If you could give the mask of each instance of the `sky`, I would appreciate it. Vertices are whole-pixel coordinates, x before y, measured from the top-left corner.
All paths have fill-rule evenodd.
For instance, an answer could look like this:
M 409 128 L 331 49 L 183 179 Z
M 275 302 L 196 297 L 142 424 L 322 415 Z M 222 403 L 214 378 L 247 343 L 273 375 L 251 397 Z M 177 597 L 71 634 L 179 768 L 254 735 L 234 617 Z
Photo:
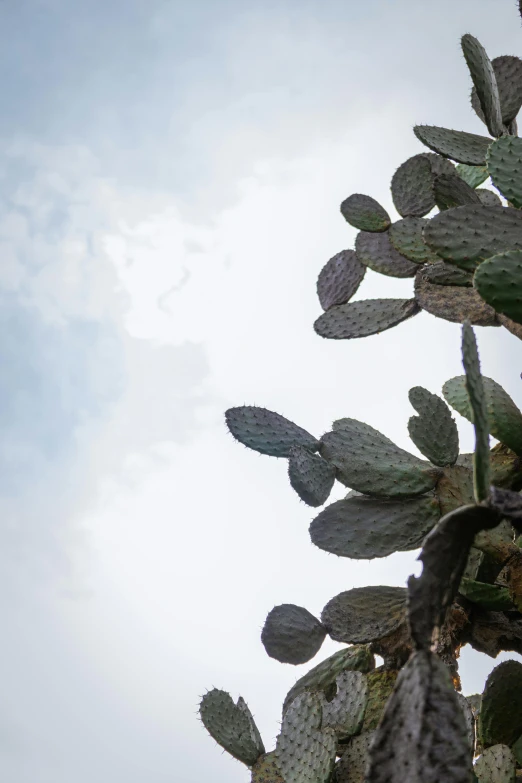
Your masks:
M 0 771 L 8 783 L 88 783 L 247 782 L 249 771 L 220 750 L 197 721 L 197 703 L 207 689 L 218 686 L 247 699 L 269 750 L 274 744 L 284 694 L 311 665 L 284 666 L 267 657 L 258 637 L 266 614 L 276 603 L 297 603 L 316 614 L 339 591 L 368 584 L 402 585 L 419 567 L 415 552 L 369 562 L 338 559 L 312 547 L 307 529 L 316 512 L 301 503 L 288 484 L 285 461 L 260 456 L 234 442 L 223 425 L 226 407 L 253 403 L 277 411 L 319 436 L 342 415 L 364 420 L 415 453 L 407 435 L 408 389 L 419 384 L 437 393 L 446 379 L 461 373 L 459 327 L 423 314 L 386 333 L 355 342 L 324 341 L 311 328 L 320 311 L 314 288 L 319 270 L 334 253 L 353 246 L 355 231 L 339 216 L 339 203 L 352 192 L 369 193 L 393 212 L 388 182 L 398 165 L 423 149 L 410 129 L 418 122 L 484 133 L 469 105 L 470 82 L 458 42 L 465 31 L 479 37 L 492 57 L 522 51 L 522 30 L 515 3 L 501 0 L 440 0 L 436 7 L 413 0 L 292 0 L 257 2 L 250 0 L 119 0 L 70 3 L 63 0 L 1 0 L 0 11 L 2 110 L 0 114 L 0 350 L 3 370 L 0 391 L 0 588 L 2 697 L 0 707 Z M 484 374 L 494 377 L 521 405 L 519 343 L 505 329 L 476 329 Z M 466 648 L 461 655 L 464 693 L 479 691 L 496 662 Z M 411 296 L 412 282 L 368 273 L 356 298 Z M 471 425 L 459 420 L 462 450 L 473 448 Z M 327 641 L 314 664 L 340 646 Z

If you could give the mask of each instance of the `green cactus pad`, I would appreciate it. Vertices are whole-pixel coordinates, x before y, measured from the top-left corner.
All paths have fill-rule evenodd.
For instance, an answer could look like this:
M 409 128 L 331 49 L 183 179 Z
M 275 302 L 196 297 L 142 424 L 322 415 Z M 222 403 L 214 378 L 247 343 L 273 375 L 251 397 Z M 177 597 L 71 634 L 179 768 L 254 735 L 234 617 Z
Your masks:
M 357 290 L 364 277 L 366 269 L 353 250 L 344 250 L 331 257 L 319 274 L 317 285 L 317 293 L 321 305 L 324 311 L 335 305 L 344 304 L 350 300 Z
M 428 781 L 450 783 L 462 783 L 471 779 L 471 755 L 469 751 L 465 719 L 461 709 L 446 666 L 431 652 L 419 651 L 414 654 L 399 674 L 394 692 L 388 702 L 382 720 L 370 749 L 370 761 L 366 780 L 372 783 L 404 783 L 408 781 Z
M 421 218 L 408 217 L 394 223 L 391 227 L 389 233 L 390 241 L 393 247 L 400 253 L 411 261 L 417 264 L 434 263 L 441 260 L 425 242 L 423 236 L 424 228 L 429 224 L 428 220 Z
M 228 409 L 225 414 L 227 426 L 234 438 L 246 446 L 262 454 L 278 457 L 289 457 L 291 448 L 295 446 L 302 446 L 311 451 L 317 451 L 318 441 L 310 434 L 279 414 L 258 406 L 242 406 Z
M 397 251 L 390 242 L 389 232 L 374 233 L 366 232 L 359 232 L 355 241 L 355 249 L 358 257 L 362 264 L 381 274 L 399 278 L 413 277 L 418 269 L 417 265 Z
M 329 496 L 335 480 L 335 469 L 319 455 L 312 453 L 302 446 L 294 446 L 290 451 L 288 474 L 291 485 L 303 501 L 308 505 L 316 507 L 324 504 Z
M 252 772 L 251 783 L 285 783 L 278 766 L 275 751 L 274 751 L 259 758 L 255 765 L 252 768 Z
M 414 126 L 414 133 L 420 141 L 432 150 L 444 157 L 449 158 L 457 162 L 473 166 L 484 166 L 486 162 L 486 153 L 491 142 L 490 138 L 464 132 L 433 126 Z
M 420 307 L 436 317 L 455 323 L 462 323 L 467 319 L 472 325 L 487 326 L 499 326 L 498 316 L 495 310 L 483 300 L 474 288 L 460 286 L 440 285 L 431 282 L 429 273 L 430 267 L 420 267 L 415 279 L 415 298 Z
M 392 198 L 396 209 L 402 217 L 412 216 L 417 217 L 422 217 L 430 212 L 435 205 L 433 189 L 433 173 L 430 161 L 423 153 L 410 158 L 397 169 L 392 178 L 391 187 Z
M 459 588 L 459 593 L 472 603 L 476 604 L 484 609 L 488 611 L 509 611 L 515 608 L 511 600 L 508 588 L 477 581 L 470 579 L 462 578 Z
M 306 691 L 328 693 L 335 684 L 337 678 L 343 671 L 358 671 L 366 673 L 374 669 L 375 663 L 374 657 L 367 645 L 356 645 L 340 650 L 314 667 L 296 682 L 285 698 L 283 706 L 283 713 L 297 696 Z
M 318 653 L 326 635 L 326 631 L 317 618 L 304 608 L 291 604 L 283 604 L 273 608 L 267 616 L 261 635 L 262 642 L 268 655 L 283 663 L 289 663 L 296 665 L 309 661 Z
M 390 670 L 379 668 L 369 674 L 367 678 L 369 689 L 368 703 L 364 717 L 363 732 L 367 732 L 372 731 L 377 728 L 385 708 L 387 702 L 394 688 L 397 678 L 398 672 L 392 669 Z
M 364 337 L 379 333 L 393 327 L 417 314 L 420 310 L 414 299 L 376 299 L 370 300 L 358 301 L 334 307 L 321 315 L 314 323 L 314 329 L 319 336 L 329 339 L 352 339 Z
M 427 534 L 440 518 L 439 504 L 435 498 L 429 495 L 419 497 L 395 500 L 388 498 L 376 499 L 364 496 L 355 496 L 335 502 L 323 510 L 311 523 L 310 534 L 312 542 L 321 549 L 339 556 L 354 559 L 370 559 L 388 556 L 394 552 L 411 550 L 419 547 Z
M 440 210 L 444 210 L 468 204 L 480 204 L 481 201 L 477 191 L 467 184 L 457 173 L 450 175 L 442 175 L 435 177 L 433 186 L 434 190 L 434 196 L 436 204 Z
M 505 136 L 492 143 L 488 151 L 487 160 L 487 165 L 493 184 L 514 207 L 520 208 L 522 204 L 522 139 L 511 136 Z
M 459 176 L 469 185 L 473 188 L 477 188 L 481 184 L 490 176 L 486 166 L 472 166 L 464 164 L 458 164 L 455 169 Z
M 214 688 L 202 697 L 199 709 L 201 719 L 206 729 L 215 740 L 235 758 L 248 766 L 253 766 L 265 750 L 259 732 L 248 707 L 242 698 L 235 705 L 229 693 Z
M 505 745 L 498 744 L 485 749 L 477 760 L 474 767 L 474 771 L 478 783 L 515 783 L 516 779 L 516 761 L 513 753 L 510 748 Z
M 509 251 L 492 257 L 479 266 L 475 274 L 474 284 L 480 296 L 496 310 L 517 323 L 522 325 L 522 251 Z
M 429 160 L 431 166 L 433 175 L 435 176 L 444 174 L 449 175 L 455 173 L 456 169 L 455 165 L 448 159 L 432 152 L 421 153 Z
M 458 458 L 459 450 L 458 430 L 449 408 L 441 398 L 418 385 L 409 391 L 409 400 L 413 407 L 419 415 L 411 418 L 408 423 L 408 430 L 411 438 L 419 450 L 432 464 L 443 467 L 454 464 Z
M 286 783 L 328 783 L 334 767 L 337 743 L 335 733 L 330 729 L 321 730 L 322 716 L 321 702 L 318 695 L 305 692 L 298 696 L 290 705 L 284 715 L 279 736 L 276 743 L 276 752 L 277 764 Z
M 406 621 L 406 589 L 401 587 L 373 586 L 352 589 L 341 593 L 329 601 L 323 609 L 321 621 L 333 640 L 348 643 L 368 643 L 390 634 Z
M 482 379 L 485 393 L 488 416 L 488 427 L 490 434 L 517 454 L 522 455 L 522 414 L 511 398 L 500 385 L 493 380 L 483 376 Z M 447 381 L 443 388 L 443 394 L 448 404 L 464 417 L 470 421 L 472 415 L 468 395 L 466 389 L 464 376 L 458 376 Z
M 496 254 L 515 249 L 522 249 L 522 212 L 508 207 L 490 207 L 482 205 L 468 205 L 441 212 L 429 221 L 423 232 L 424 239 L 428 246 L 441 257 L 466 270 L 473 271 L 480 262 Z
M 365 783 L 365 772 L 368 764 L 369 754 L 369 748 L 373 739 L 375 732 L 372 731 L 353 737 L 347 745 L 339 761 L 336 766 L 335 776 L 330 783 Z
M 495 137 L 502 136 L 504 129 L 499 94 L 495 73 L 491 62 L 484 48 L 477 39 L 467 33 L 461 40 L 462 50 L 472 78 L 479 103 L 486 124 L 491 135 Z
M 349 419 L 343 419 L 343 429 L 337 428 L 322 437 L 320 454 L 336 468 L 338 480 L 348 487 L 372 496 L 399 497 L 413 497 L 434 489 L 441 472 L 428 463 L 401 449 L 368 425 Z
M 441 260 L 426 266 L 424 269 L 426 279 L 431 283 L 444 286 L 453 286 L 470 287 L 473 282 L 473 278 L 472 274 L 456 267 Z
M 473 462 L 474 470 L 474 490 L 477 503 L 487 499 L 490 484 L 489 443 L 489 428 L 487 404 L 482 377 L 480 370 L 480 364 L 475 336 L 472 328 L 468 323 L 464 323 L 462 331 L 462 356 L 465 373 L 465 384 L 471 410 L 471 420 L 475 429 L 475 449 Z
M 328 702 L 323 694 L 322 699 L 323 716 L 322 729 L 329 728 L 335 731 L 338 740 L 344 740 L 360 732 L 368 700 L 368 683 L 366 675 L 358 671 L 345 671 L 338 676 L 336 680 L 337 691 L 335 697 Z
M 522 105 L 522 62 L 517 56 L 500 56 L 491 60 L 496 79 L 500 101 L 502 121 L 505 126 L 510 125 L 516 117 Z M 482 121 L 486 124 L 485 119 L 476 89 L 472 89 L 471 102 L 473 108 Z
M 502 201 L 498 194 L 488 189 L 479 188 L 475 191 L 480 198 L 480 203 L 486 206 L 503 206 Z
M 494 668 L 487 679 L 482 699 L 482 704 L 479 719 L 479 735 L 482 745 L 487 748 L 492 745 L 501 744 L 512 745 L 522 733 L 522 664 L 513 660 L 503 662 Z
M 376 200 L 369 196 L 361 194 L 353 194 L 343 201 L 340 208 L 342 215 L 349 224 L 363 231 L 377 232 L 386 231 L 389 227 L 391 223 L 390 217 L 386 211 Z

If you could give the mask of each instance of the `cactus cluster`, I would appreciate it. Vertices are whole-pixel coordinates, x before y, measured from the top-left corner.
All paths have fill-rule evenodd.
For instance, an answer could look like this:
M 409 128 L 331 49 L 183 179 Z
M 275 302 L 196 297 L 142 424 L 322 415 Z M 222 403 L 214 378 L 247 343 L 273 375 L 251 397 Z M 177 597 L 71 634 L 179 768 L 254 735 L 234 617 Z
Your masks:
M 462 696 L 458 668 L 459 649 L 467 644 L 494 658 L 501 650 L 522 653 L 522 413 L 495 380 L 482 376 L 473 325 L 504 327 L 522 340 L 522 142 L 517 135 L 516 117 L 522 105 L 522 59 L 505 55 L 491 61 L 479 41 L 467 33 L 460 42 L 473 84 L 470 102 L 490 136 L 424 125 L 413 128 L 416 136 L 430 151 L 415 155 L 400 166 L 391 179 L 391 194 L 399 219 L 395 221 L 371 195 L 353 194 L 343 201 L 340 213 L 358 231 L 354 248 L 341 251 L 328 261 L 318 276 L 317 295 L 324 311 L 313 327 L 320 336 L 333 339 L 353 339 L 387 330 L 423 310 L 446 320 L 461 323 L 463 375 L 447 380 L 440 397 L 421 387 L 411 389 L 408 396 L 414 412 L 407 425 L 410 437 L 423 459 L 401 448 L 368 424 L 351 418 L 338 419 L 318 438 L 278 413 L 250 405 L 227 410 L 226 425 L 236 440 L 262 454 L 287 459 L 290 486 L 309 507 L 322 508 L 309 526 L 310 541 L 321 550 L 350 559 L 377 559 L 395 552 L 421 548 L 422 575 L 410 578 L 405 587 L 371 586 L 347 590 L 330 599 L 317 618 L 304 607 L 282 603 L 269 612 L 260 637 L 268 655 L 284 663 L 303 664 L 315 657 L 327 635 L 346 646 L 300 678 L 284 699 L 281 728 L 274 750 L 267 753 L 247 704 L 215 689 L 204 696 L 200 706 L 201 721 L 215 740 L 250 769 L 252 783 L 511 783 L 522 778 L 522 664 L 510 659 L 492 670 L 482 695 Z M 415 277 L 413 298 L 351 301 L 368 269 L 391 277 Z M 460 454 L 457 428 L 451 409 L 472 422 L 475 432 L 474 454 Z M 325 506 L 336 480 L 350 491 L 344 498 Z M 478 187 L 489 177 L 495 190 Z M 375 654 L 382 657 L 383 665 L 375 669 Z

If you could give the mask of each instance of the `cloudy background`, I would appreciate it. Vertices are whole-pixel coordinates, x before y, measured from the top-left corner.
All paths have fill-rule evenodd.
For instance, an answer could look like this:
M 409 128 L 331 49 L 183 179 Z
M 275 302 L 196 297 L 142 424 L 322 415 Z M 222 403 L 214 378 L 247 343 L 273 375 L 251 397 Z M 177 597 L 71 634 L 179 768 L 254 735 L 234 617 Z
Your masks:
M 276 603 L 295 602 L 317 613 L 331 596 L 354 585 L 402 584 L 416 566 L 414 553 L 369 563 L 339 560 L 311 547 L 306 529 L 314 514 L 288 487 L 284 462 L 260 456 L 234 443 L 223 426 L 223 411 L 231 405 L 256 403 L 278 411 L 318 435 L 343 414 L 367 421 L 407 448 L 408 388 L 419 383 L 436 392 L 447 378 L 460 373 L 459 328 L 423 314 L 387 333 L 351 343 L 322 341 L 311 328 L 319 312 L 314 281 L 328 257 L 352 244 L 355 233 L 341 218 L 337 205 L 352 192 L 369 192 L 391 209 L 388 181 L 403 159 L 422 150 L 410 129 L 418 121 L 483 133 L 467 102 L 470 84 L 459 46 L 460 35 L 469 31 L 481 39 L 492 56 L 521 53 L 522 31 L 514 2 L 503 0 L 439 0 L 437 7 L 412 0 L 191 0 L 90 0 L 1 0 L 0 9 L 2 109 L 0 113 L 0 298 L 2 383 L 0 389 L 0 606 L 1 620 L 0 776 L 7 783 L 168 783 L 242 783 L 249 773 L 216 747 L 196 720 L 198 698 L 212 685 L 247 698 L 269 749 L 277 732 L 281 701 L 294 680 L 311 666 L 284 667 L 266 656 L 258 638 L 265 614 Z M 497 378 L 520 404 L 520 343 L 504 330 L 478 330 L 484 372 Z M 494 661 L 467 649 L 462 655 L 464 692 L 479 690 Z M 368 273 L 358 297 L 409 295 L 413 284 Z M 471 427 L 461 424 L 463 448 L 472 448 Z M 318 659 L 337 648 L 329 642 Z

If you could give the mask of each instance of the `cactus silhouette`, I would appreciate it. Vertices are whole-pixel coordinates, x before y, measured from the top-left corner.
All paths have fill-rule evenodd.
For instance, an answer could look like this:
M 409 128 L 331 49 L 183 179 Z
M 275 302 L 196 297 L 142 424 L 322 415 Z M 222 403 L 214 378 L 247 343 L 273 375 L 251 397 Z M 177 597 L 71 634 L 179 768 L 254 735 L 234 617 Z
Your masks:
M 304 607 L 283 603 L 269 611 L 260 638 L 269 656 L 286 663 L 301 664 L 313 659 L 327 635 L 347 646 L 310 670 L 292 687 L 283 704 L 281 729 L 274 750 L 267 753 L 248 707 L 222 691 L 208 691 L 200 705 L 201 720 L 214 739 L 250 769 L 253 783 L 500 783 L 522 778 L 522 664 L 510 659 L 492 670 L 482 695 L 462 696 L 457 661 L 460 648 L 466 644 L 494 658 L 502 651 L 522 651 L 522 413 L 498 383 L 482 375 L 473 325 L 503 327 L 522 340 L 522 140 L 517 137 L 516 117 L 522 105 L 522 59 L 504 55 L 491 61 L 479 40 L 466 33 L 460 43 L 472 79 L 471 103 L 488 136 L 421 124 L 413 129 L 416 137 L 430 150 L 407 159 L 391 177 L 391 196 L 399 217 L 397 221 L 370 195 L 352 194 L 341 203 L 342 218 L 358 229 L 354 249 L 343 250 L 328 260 L 318 277 L 317 292 L 323 312 L 313 325 L 317 334 L 326 339 L 356 339 L 389 329 L 425 310 L 437 317 L 462 324 L 462 375 L 446 381 L 440 397 L 417 385 L 408 394 L 413 411 L 407 429 L 423 460 L 401 448 L 367 423 L 350 418 L 339 419 L 319 437 L 275 412 L 252 405 L 228 409 L 225 423 L 236 440 L 259 453 L 287 460 L 289 482 L 301 500 L 312 507 L 322 507 L 308 529 L 312 543 L 321 550 L 350 559 L 372 559 L 421 547 L 422 573 L 403 587 L 371 586 L 347 590 L 329 600 L 318 619 Z M 368 268 L 387 277 L 414 278 L 414 296 L 409 299 L 352 300 Z M 475 431 L 475 452 L 462 455 L 452 409 L 472 423 Z M 344 499 L 325 505 L 336 480 L 350 490 Z M 383 666 L 375 668 L 375 654 L 383 657 Z M 495 190 L 480 187 L 489 177 Z M 490 435 L 499 442 L 491 449 Z

